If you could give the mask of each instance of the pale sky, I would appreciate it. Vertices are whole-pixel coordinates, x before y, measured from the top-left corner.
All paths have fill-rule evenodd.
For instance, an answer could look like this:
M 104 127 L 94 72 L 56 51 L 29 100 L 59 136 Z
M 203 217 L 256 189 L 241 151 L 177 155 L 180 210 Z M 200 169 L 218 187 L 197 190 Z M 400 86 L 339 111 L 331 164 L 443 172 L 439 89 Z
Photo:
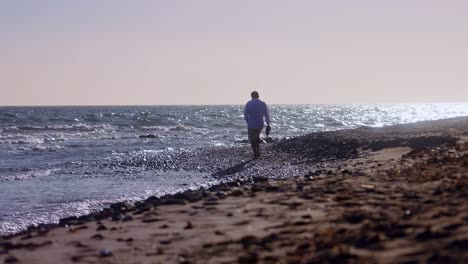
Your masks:
M 251 90 L 259 90 L 261 99 L 273 104 L 370 103 L 401 102 L 468 102 L 468 1 L 462 0 L 340 0 L 303 0 L 126 0 L 1 0 L 0 8 L 0 105 L 148 105 L 171 104 L 243 104 L 249 99 Z

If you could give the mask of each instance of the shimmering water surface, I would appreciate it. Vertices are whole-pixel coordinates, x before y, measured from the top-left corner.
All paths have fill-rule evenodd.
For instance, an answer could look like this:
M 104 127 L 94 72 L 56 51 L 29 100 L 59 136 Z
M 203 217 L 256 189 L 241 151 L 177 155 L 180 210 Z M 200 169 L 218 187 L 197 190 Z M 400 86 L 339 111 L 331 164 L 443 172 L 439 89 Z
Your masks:
M 171 158 L 181 152 L 189 152 L 199 149 L 241 146 L 245 144 L 246 132 L 242 106 L 121 106 L 117 107 L 0 107 L 0 234 L 18 231 L 31 224 L 57 221 L 61 217 L 84 214 L 115 201 L 140 199 L 153 195 L 160 195 L 213 184 L 219 182 L 209 172 L 172 170 L 155 164 L 164 164 L 164 158 Z M 317 131 L 336 130 L 364 126 L 377 127 L 387 125 L 468 115 L 468 103 L 452 104 L 403 104 L 381 105 L 299 105 L 295 106 L 277 105 L 270 106 L 272 122 L 272 136 L 276 138 L 291 137 Z M 151 166 L 145 167 L 146 158 Z

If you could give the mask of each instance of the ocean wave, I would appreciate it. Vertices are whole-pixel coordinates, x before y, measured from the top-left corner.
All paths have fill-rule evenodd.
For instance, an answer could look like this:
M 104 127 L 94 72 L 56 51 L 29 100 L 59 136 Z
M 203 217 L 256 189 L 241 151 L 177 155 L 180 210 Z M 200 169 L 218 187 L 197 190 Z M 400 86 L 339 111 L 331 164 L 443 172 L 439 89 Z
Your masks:
M 94 125 L 82 123 L 78 123 L 76 124 L 57 124 L 41 126 L 35 125 L 31 125 L 13 126 L 2 128 L 2 132 L 7 132 L 30 131 L 116 131 L 119 127 L 107 123 Z
M 169 128 L 170 131 L 179 131 L 184 132 L 191 131 L 192 129 L 192 128 L 182 125 L 177 125 L 177 126 Z
M 0 171 L 0 181 L 24 180 L 28 180 L 34 178 L 43 177 L 48 176 L 57 171 L 59 170 L 57 169 L 46 169 L 28 170 L 22 169 L 20 170 L 6 169 L 2 171 Z
M 39 224 L 50 223 L 58 223 L 61 218 L 72 216 L 78 216 L 88 214 L 97 209 L 102 207 L 106 204 L 110 204 L 116 200 L 104 199 L 99 199 L 93 200 L 87 199 L 82 201 L 64 201 L 60 203 L 55 202 L 46 207 L 42 207 L 43 213 L 35 212 L 30 213 L 28 212 L 16 212 L 5 217 L 5 219 L 0 219 L 0 235 L 16 233 L 26 229 L 29 225 L 38 226 Z
M 44 139 L 36 137 L 2 137 L 4 138 L 0 138 L 0 144 L 7 145 L 21 145 L 36 144 L 40 144 L 44 143 Z
M 171 127 L 165 126 L 143 126 L 139 128 L 143 130 L 160 131 L 169 131 Z
M 59 150 L 64 148 L 64 147 L 56 145 L 52 146 L 43 146 L 37 145 L 39 146 L 34 146 L 30 148 L 33 151 L 48 151 L 55 152 L 59 151 Z

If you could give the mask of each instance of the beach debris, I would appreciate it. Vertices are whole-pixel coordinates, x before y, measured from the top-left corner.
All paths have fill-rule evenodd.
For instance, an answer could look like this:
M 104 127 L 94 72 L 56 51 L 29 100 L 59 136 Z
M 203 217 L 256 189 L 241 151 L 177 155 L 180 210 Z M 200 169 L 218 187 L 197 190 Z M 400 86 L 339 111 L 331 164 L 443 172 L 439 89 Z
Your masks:
M 108 228 L 103 224 L 99 224 L 96 229 L 96 231 L 98 231 L 107 230 Z
M 123 238 L 118 238 L 117 241 L 120 242 L 132 242 L 135 240 L 131 237 L 125 239 Z
M 99 251 L 98 254 L 99 257 L 108 257 L 113 255 L 112 251 L 111 251 L 107 249 L 103 249 Z
M 344 175 L 348 174 L 349 175 L 353 173 L 351 171 L 347 169 L 343 169 L 342 171 L 341 169 L 341 173 Z
M 171 244 L 171 240 L 167 239 L 168 240 L 160 240 L 159 243 L 163 245 L 166 245 Z
M 134 205 L 132 203 L 128 202 L 120 202 L 112 204 L 108 207 L 114 211 L 114 213 L 130 211 L 134 209 Z
M 100 240 L 104 239 L 104 236 L 103 235 L 98 233 L 99 234 L 96 234 L 90 237 L 91 239 Z
M 122 222 L 126 222 L 134 220 L 132 219 L 134 218 L 130 215 L 126 215 L 122 218 Z
M 88 226 L 84 225 L 81 225 L 75 228 L 73 228 L 73 227 L 68 230 L 69 233 L 73 233 L 79 230 L 86 229 L 88 229 Z
M 89 246 L 80 241 L 72 241 L 67 244 L 80 248 L 89 248 Z
M 159 136 L 155 134 L 148 134 L 144 135 L 140 135 L 139 138 L 143 138 L 144 140 L 144 138 L 149 139 L 159 138 Z
M 439 230 L 434 230 L 430 227 L 427 227 L 424 231 L 416 235 L 415 238 L 416 240 L 421 241 L 431 239 L 436 239 L 448 237 L 450 234 L 450 232 Z
M 43 235 L 47 234 L 50 230 L 50 229 L 53 225 L 44 224 L 40 224 L 36 227 L 36 231 L 38 235 Z
M 268 180 L 268 177 L 260 176 L 253 176 L 252 179 L 253 182 L 256 183 L 263 183 L 268 182 L 269 178 Z
M 242 244 L 242 245 L 244 249 L 246 249 L 250 246 L 255 244 L 257 241 L 257 237 L 252 235 L 248 235 L 243 237 L 238 241 Z
M 366 216 L 365 212 L 357 211 L 348 211 L 350 212 L 346 212 L 343 214 L 343 218 L 348 222 L 353 224 L 357 224 L 363 221 L 366 217 Z
M 153 252 L 149 252 L 145 254 L 147 256 L 160 255 L 164 254 L 164 250 L 162 248 L 158 247 L 154 244 L 152 245 L 152 249 L 156 250 Z
M 257 263 L 258 261 L 258 253 L 252 252 L 251 252 L 247 254 L 239 257 L 238 259 L 238 263 L 241 264 L 246 264 Z
M 162 219 L 155 217 L 149 216 L 151 217 L 143 217 L 142 222 L 145 223 L 157 222 L 162 220 Z
M 80 261 L 83 257 L 84 256 L 78 255 L 73 255 L 75 256 L 71 256 L 70 259 L 71 261 L 76 262 Z
M 215 235 L 224 235 L 225 233 L 219 230 L 215 230 L 214 234 L 215 232 Z
M 361 187 L 368 190 L 372 190 L 375 189 L 376 186 L 371 184 L 361 184 Z
M 231 192 L 230 194 L 233 196 L 240 196 L 244 194 L 242 190 L 239 188 L 234 188 Z
M 203 206 L 213 206 L 218 205 L 220 204 L 216 201 L 204 201 L 203 204 Z
M 252 221 L 248 220 L 242 220 L 240 221 L 232 224 L 235 226 L 245 225 L 250 223 Z
M 117 214 L 113 214 L 111 218 L 112 221 L 120 221 L 123 217 L 124 216 L 120 213 L 115 213 Z
M 63 218 L 59 220 L 59 225 L 62 226 L 66 226 L 77 225 L 84 224 L 84 222 L 76 217 L 77 216 L 73 216 L 71 217 Z
M 192 223 L 190 222 L 192 221 L 188 221 L 185 227 L 183 228 L 186 229 L 192 229 L 194 227 Z
M 18 258 L 14 257 L 16 256 L 11 255 L 6 257 L 4 262 L 7 263 L 15 263 L 19 261 Z
M 21 240 L 25 240 L 29 239 L 33 237 L 31 234 L 31 233 L 28 232 L 25 236 L 21 238 Z

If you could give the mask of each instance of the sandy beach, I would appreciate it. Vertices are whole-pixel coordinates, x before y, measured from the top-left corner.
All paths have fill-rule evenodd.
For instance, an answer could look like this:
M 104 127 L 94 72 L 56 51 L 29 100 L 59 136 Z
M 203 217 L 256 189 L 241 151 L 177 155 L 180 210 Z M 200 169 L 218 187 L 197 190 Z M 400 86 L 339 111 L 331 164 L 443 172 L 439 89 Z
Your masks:
M 370 128 L 316 133 L 263 146 L 263 155 L 259 161 L 246 161 L 250 168 L 261 168 L 267 164 L 282 164 L 287 160 L 300 165 L 292 178 L 274 177 L 275 169 L 266 169 L 264 177 L 257 177 L 244 181 L 236 180 L 209 188 L 160 197 L 152 197 L 136 203 L 117 203 L 101 211 L 85 216 L 62 219 L 59 224 L 42 225 L 0 239 L 0 263 L 467 263 L 468 256 L 468 117 L 462 117 L 379 128 Z M 219 171 L 219 177 L 245 167 L 234 164 L 230 170 Z M 232 149 L 233 154 L 245 153 L 245 149 Z M 222 157 L 214 152 L 207 160 Z

